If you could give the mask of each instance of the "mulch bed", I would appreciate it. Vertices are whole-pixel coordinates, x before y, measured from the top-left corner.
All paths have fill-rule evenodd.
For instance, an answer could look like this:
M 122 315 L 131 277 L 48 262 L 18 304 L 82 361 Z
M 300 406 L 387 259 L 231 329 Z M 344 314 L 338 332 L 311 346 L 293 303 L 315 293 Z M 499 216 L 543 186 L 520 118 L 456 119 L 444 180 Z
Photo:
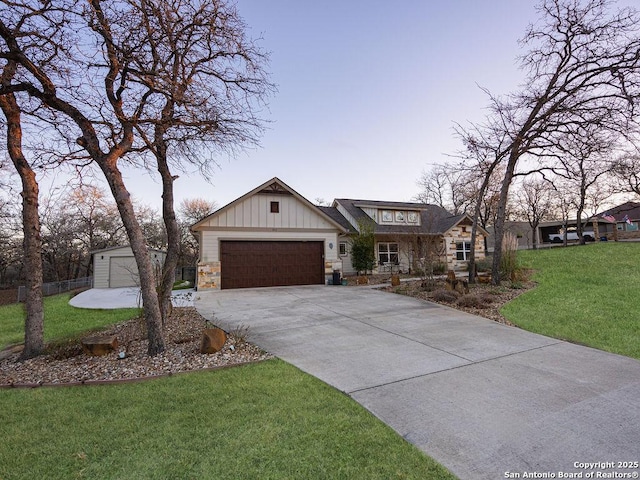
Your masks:
M 535 282 L 527 281 L 514 284 L 507 282 L 498 287 L 488 284 L 479 284 L 469 285 L 469 293 L 464 295 L 453 292 L 453 295 L 442 294 L 447 291 L 445 281 L 440 279 L 431 284 L 426 284 L 422 281 L 403 282 L 399 287 L 384 286 L 383 290 L 441 304 L 476 315 L 480 316 L 508 325 L 513 325 L 500 313 L 500 309 L 508 302 L 536 286 Z M 442 297 L 451 297 L 446 299 Z

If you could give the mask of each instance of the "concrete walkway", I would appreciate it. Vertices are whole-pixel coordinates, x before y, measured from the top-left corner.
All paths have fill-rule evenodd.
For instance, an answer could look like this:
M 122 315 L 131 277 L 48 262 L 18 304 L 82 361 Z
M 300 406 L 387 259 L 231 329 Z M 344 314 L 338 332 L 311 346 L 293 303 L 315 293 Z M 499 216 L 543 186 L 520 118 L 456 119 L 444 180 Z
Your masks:
M 544 473 L 575 472 L 613 471 L 630 474 L 640 469 L 604 468 L 585 469 L 583 463 L 640 461 L 640 361 L 540 336 L 434 304 L 366 288 L 310 286 L 195 293 L 195 306 L 201 314 L 226 330 L 242 325 L 249 327 L 249 339 L 261 347 L 350 395 L 404 437 L 463 479 L 525 478 L 524 473 Z
M 82 292 L 70 299 L 69 304 L 75 308 L 97 309 L 139 308 L 142 304 L 140 293 L 140 289 L 136 287 L 124 287 L 122 288 L 100 289 L 93 288 Z M 175 290 L 172 293 L 172 302 L 175 307 L 184 307 L 193 306 L 193 297 L 195 292 L 192 288 L 191 289 Z

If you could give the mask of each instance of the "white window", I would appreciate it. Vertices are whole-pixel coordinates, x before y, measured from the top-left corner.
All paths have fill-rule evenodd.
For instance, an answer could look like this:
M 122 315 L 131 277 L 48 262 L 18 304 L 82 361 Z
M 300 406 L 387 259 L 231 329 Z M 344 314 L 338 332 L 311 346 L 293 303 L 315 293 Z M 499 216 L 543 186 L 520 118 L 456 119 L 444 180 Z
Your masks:
M 345 242 L 340 242 L 339 245 L 339 255 L 342 256 L 346 256 L 347 254 L 347 243 Z
M 399 251 L 397 243 L 378 243 L 378 260 L 380 265 L 388 264 L 399 265 L 399 257 L 398 253 Z
M 471 243 L 469 242 L 457 242 L 456 245 L 456 259 L 464 261 L 468 260 L 471 250 Z
M 393 222 L 393 212 L 388 210 L 383 210 L 381 213 L 381 221 L 384 222 L 389 223 Z

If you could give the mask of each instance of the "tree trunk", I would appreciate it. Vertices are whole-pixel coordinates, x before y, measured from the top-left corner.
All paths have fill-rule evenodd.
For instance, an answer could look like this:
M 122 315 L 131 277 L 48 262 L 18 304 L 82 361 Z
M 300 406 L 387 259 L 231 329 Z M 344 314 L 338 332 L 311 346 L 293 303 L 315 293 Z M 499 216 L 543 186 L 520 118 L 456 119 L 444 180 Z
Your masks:
M 164 223 L 166 227 L 168 248 L 162 271 L 162 277 L 159 283 L 158 293 L 163 324 L 166 324 L 171 312 L 171 294 L 175 277 L 175 271 L 177 266 L 180 247 L 180 233 L 176 218 L 174 207 L 174 203 L 173 184 L 174 180 L 169 169 L 166 157 L 166 149 L 164 145 L 160 152 L 156 152 L 157 162 L 157 167 L 162 179 L 163 190 L 162 197 L 163 201 L 162 206 Z
M 24 156 L 22 149 L 21 113 L 14 94 L 0 96 L 0 106 L 7 120 L 7 149 L 10 157 L 21 179 L 22 185 L 22 205 L 24 265 L 27 273 L 26 278 L 26 296 L 25 343 L 24 348 L 20 356 L 20 360 L 25 360 L 41 354 L 44 348 L 44 321 L 42 287 L 43 275 L 43 267 L 41 254 L 42 250 L 38 204 L 39 189 L 35 173 Z
M 165 346 L 162 327 L 162 321 L 157 293 L 155 287 L 155 275 L 153 266 L 142 230 L 136 218 L 130 196 L 124 184 L 121 173 L 115 163 L 103 160 L 98 163 L 104 174 L 111 189 L 128 236 L 135 259 L 139 274 L 144 316 L 148 338 L 148 354 L 152 356 L 165 351 Z
M 473 221 L 471 235 L 471 248 L 469 260 L 469 275 L 468 280 L 469 284 L 475 284 L 476 280 L 476 272 L 477 274 L 475 255 L 475 247 L 477 235 L 478 222 L 480 217 L 480 212 L 483 199 L 491 179 L 493 173 L 499 162 L 497 159 L 490 166 L 486 173 L 482 184 L 478 194 L 474 211 Z
M 504 226 L 506 219 L 506 209 L 508 198 L 509 189 L 512 181 L 518 157 L 518 150 L 521 144 L 517 143 L 511 147 L 512 151 L 510 155 L 501 188 L 494 230 L 495 240 L 492 267 L 492 284 L 498 286 L 501 284 L 500 273 L 504 230 Z

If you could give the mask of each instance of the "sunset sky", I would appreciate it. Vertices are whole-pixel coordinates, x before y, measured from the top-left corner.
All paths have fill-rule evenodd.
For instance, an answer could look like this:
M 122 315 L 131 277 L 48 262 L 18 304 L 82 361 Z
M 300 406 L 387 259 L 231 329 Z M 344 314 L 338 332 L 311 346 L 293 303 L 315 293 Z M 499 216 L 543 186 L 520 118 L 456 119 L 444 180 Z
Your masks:
M 262 116 L 270 122 L 259 147 L 231 158 L 223 157 L 209 185 L 198 174 L 182 175 L 176 183 L 176 198 L 203 197 L 224 205 L 276 175 L 310 201 L 320 198 L 329 201 L 337 197 L 409 201 L 419 192 L 416 181 L 428 166 L 444 162 L 461 147 L 453 135 L 453 124 L 482 120 L 488 100 L 480 85 L 499 95 L 515 90 L 523 77 L 515 59 L 521 51 L 517 41 L 536 16 L 534 2 L 527 0 L 405 0 L 398 2 L 371 0 L 326 0 L 321 2 L 300 0 L 237 0 L 238 11 L 248 24 L 251 37 L 262 37 L 262 49 L 271 52 L 270 71 L 278 89 Z M 127 172 L 129 188 L 138 200 L 153 206 L 160 206 L 160 184 L 133 172 Z

